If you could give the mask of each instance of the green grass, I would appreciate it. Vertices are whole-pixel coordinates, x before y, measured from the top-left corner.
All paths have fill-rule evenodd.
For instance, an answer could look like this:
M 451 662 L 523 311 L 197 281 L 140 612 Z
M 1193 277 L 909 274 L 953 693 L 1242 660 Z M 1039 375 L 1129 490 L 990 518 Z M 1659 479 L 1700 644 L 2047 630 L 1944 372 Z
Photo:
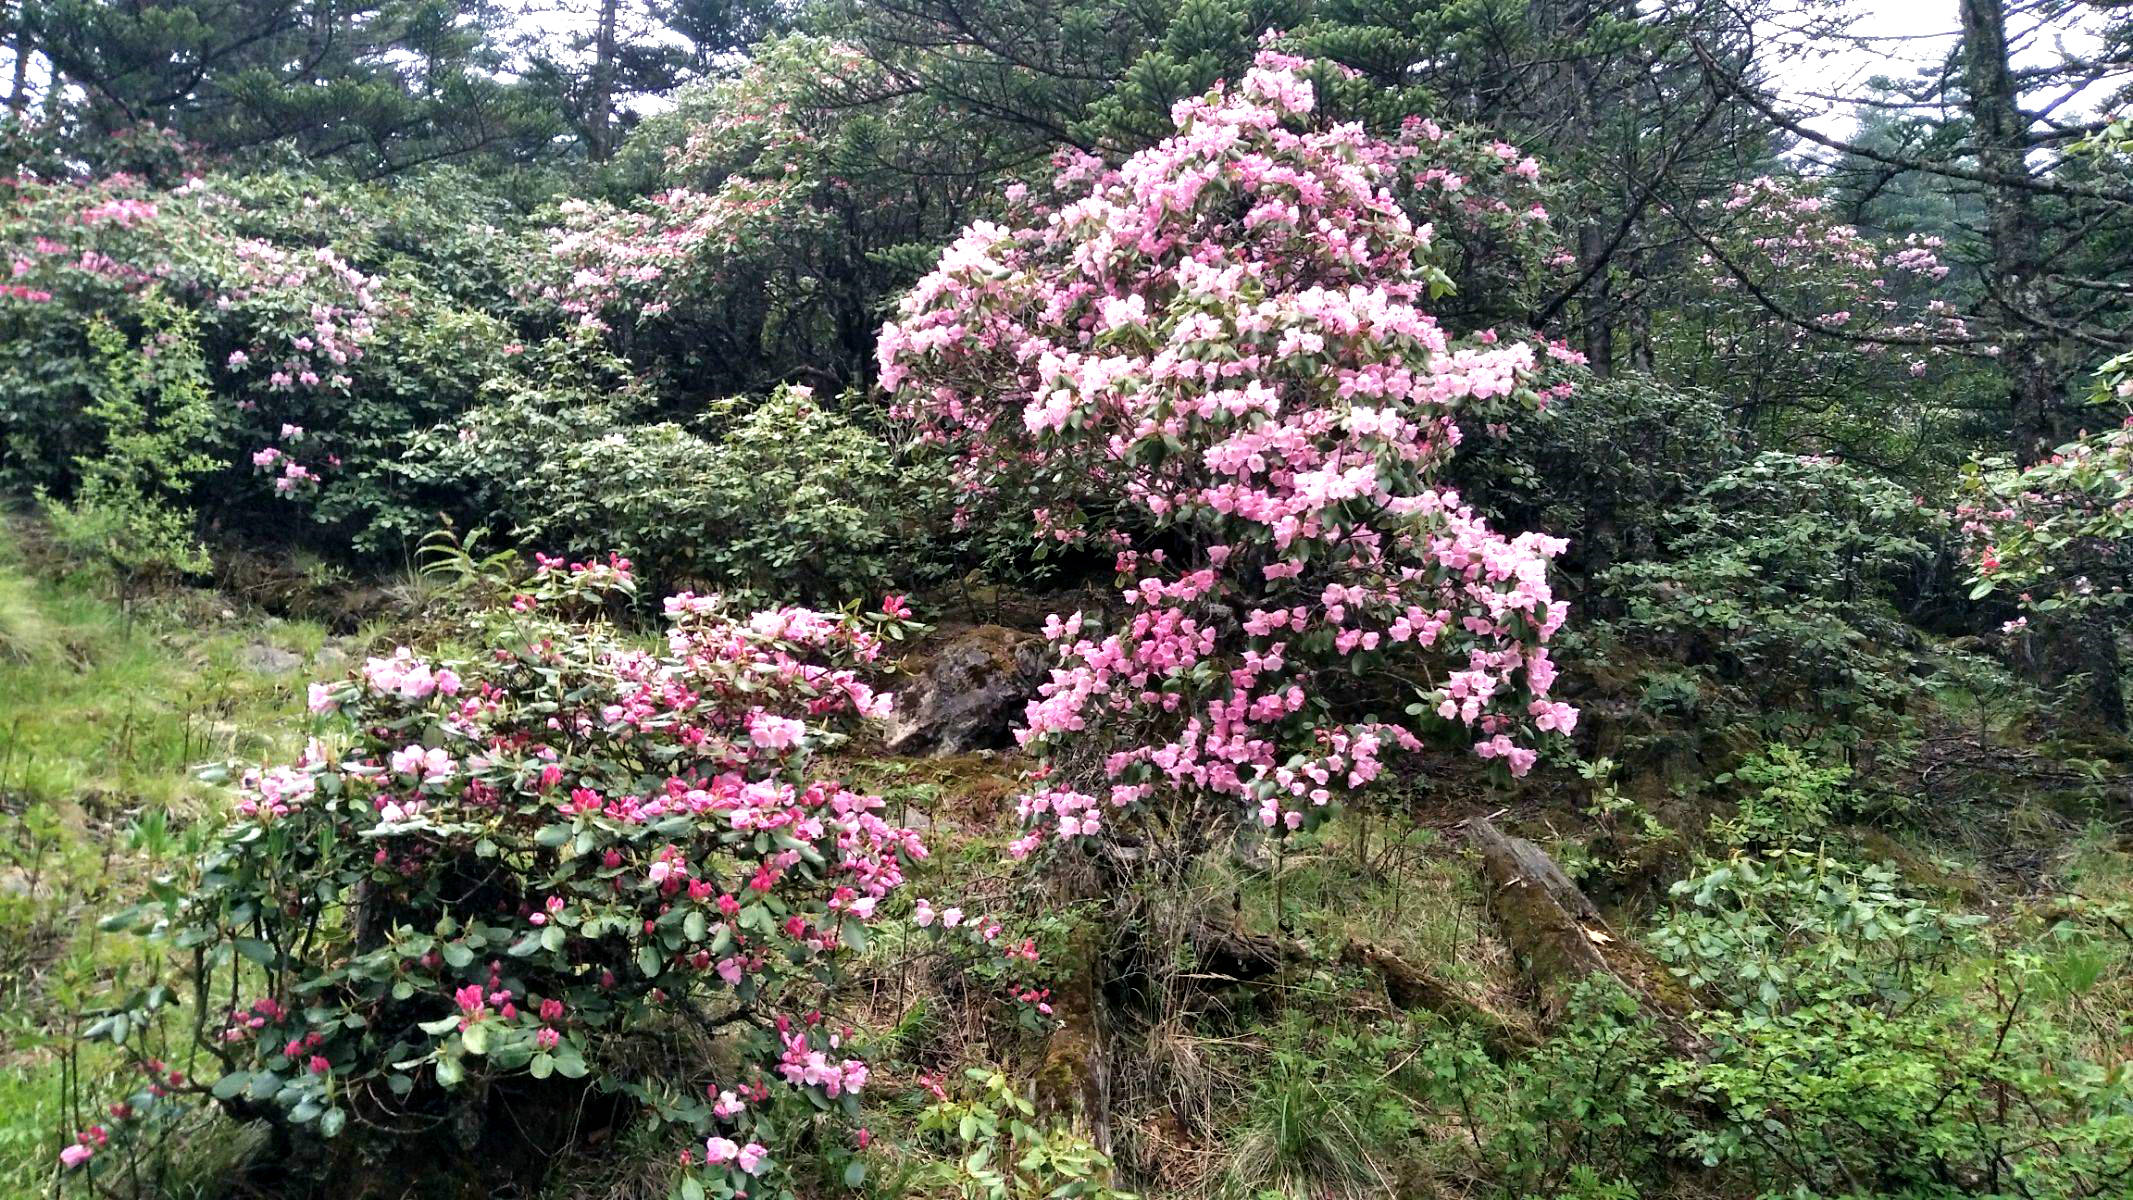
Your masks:
M 192 768 L 213 761 L 256 758 L 288 748 L 301 734 L 302 692 L 311 671 L 264 674 L 245 664 L 265 646 L 312 657 L 324 642 L 322 628 L 241 615 L 212 594 L 179 590 L 145 599 L 124 615 L 98 580 L 35 553 L 34 528 L 0 524 L 0 1196 L 43 1195 L 65 1132 L 93 1118 L 86 1109 L 124 1090 L 100 1086 L 117 1064 L 115 1055 L 67 1051 L 79 1014 L 113 991 L 163 971 L 156 950 L 141 941 L 97 932 L 96 917 L 126 901 L 176 845 L 168 830 L 216 811 L 216 792 L 192 779 Z M 193 1138 L 186 1160 L 195 1166 L 217 1160 Z M 185 1195 L 193 1188 L 173 1179 L 162 1194 Z M 221 1130 L 206 1141 L 227 1146 L 235 1131 Z

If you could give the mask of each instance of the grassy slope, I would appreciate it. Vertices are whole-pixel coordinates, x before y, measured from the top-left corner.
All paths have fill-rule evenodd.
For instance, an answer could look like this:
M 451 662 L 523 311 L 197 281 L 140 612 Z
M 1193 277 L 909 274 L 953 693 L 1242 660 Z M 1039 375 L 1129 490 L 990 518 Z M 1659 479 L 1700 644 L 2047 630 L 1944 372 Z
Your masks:
M 165 595 L 122 614 L 93 579 L 67 575 L 60 564 L 39 555 L 26 527 L 0 527 L 0 1196 L 42 1194 L 63 1129 L 87 1122 L 72 1109 L 64 1042 L 75 1012 L 120 983 L 131 985 L 161 969 L 132 942 L 99 935 L 94 918 L 120 903 L 176 844 L 167 831 L 217 803 L 211 790 L 192 781 L 189 768 L 205 762 L 262 755 L 297 738 L 305 673 L 300 669 L 270 675 L 246 665 L 270 647 L 308 657 L 321 649 L 325 632 L 314 626 L 241 616 L 207 593 Z M 94 1085 L 107 1062 L 91 1056 L 74 1062 L 89 1095 L 121 1093 Z

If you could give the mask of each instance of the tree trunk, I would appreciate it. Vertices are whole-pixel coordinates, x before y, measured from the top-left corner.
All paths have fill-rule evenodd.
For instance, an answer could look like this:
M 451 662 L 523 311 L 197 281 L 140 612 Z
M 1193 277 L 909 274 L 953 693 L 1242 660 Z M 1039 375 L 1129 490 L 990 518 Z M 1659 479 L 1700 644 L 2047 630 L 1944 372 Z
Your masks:
M 1989 288 L 2003 338 L 2002 352 L 2009 378 L 2009 430 L 2016 455 L 2025 465 L 2041 458 L 2053 446 L 2062 349 L 2048 332 L 2036 328 L 2035 322 L 2050 315 L 2042 311 L 2039 283 L 2045 260 L 2032 192 L 2000 184 L 1988 189 Z M 2019 86 L 2009 65 L 2005 0 L 1961 0 L 1963 84 L 1981 168 L 1997 177 L 2027 177 L 2028 119 L 2020 107 Z
M 586 130 L 588 155 L 595 162 L 605 161 L 613 152 L 612 125 L 619 12 L 619 0 L 603 0 L 596 34 L 595 59 L 588 83 Z
M 1988 188 L 1989 288 L 2002 338 L 2002 360 L 2008 375 L 2009 431 L 2016 460 L 2026 465 L 2044 459 L 2064 437 L 2059 422 L 2067 372 L 2083 356 L 2068 334 L 2056 332 L 2041 287 L 2045 256 L 2033 192 L 1997 184 Z M 2010 66 L 2006 26 L 2007 0 L 1961 0 L 1963 85 L 1982 169 L 2003 178 L 2027 176 L 2029 119 L 2021 107 L 2020 86 Z M 2127 728 L 2115 631 L 2107 621 L 2056 620 L 2040 631 L 2045 642 L 2040 657 L 2048 685 L 2080 673 L 2089 677 L 2085 693 L 2073 698 L 2083 715 L 2117 731 Z
M 1545 852 L 1528 840 L 1506 835 L 1486 817 L 1476 817 L 1466 824 L 1468 845 L 1480 856 L 1489 909 L 1534 989 L 1543 1021 L 1551 1023 L 1563 1016 L 1578 985 L 1596 976 L 1609 978 L 1634 997 L 1677 1053 L 1693 1055 L 1703 1051 L 1705 1041 L 1683 1018 L 1693 1006 L 1670 974 L 1618 937 L 1592 902 Z
M 27 13 L 28 0 L 18 0 L 11 25 L 11 48 L 13 56 L 11 87 L 8 102 L 8 110 L 12 120 L 19 125 L 27 106 L 28 98 L 28 62 L 34 51 L 33 36 L 28 26 Z

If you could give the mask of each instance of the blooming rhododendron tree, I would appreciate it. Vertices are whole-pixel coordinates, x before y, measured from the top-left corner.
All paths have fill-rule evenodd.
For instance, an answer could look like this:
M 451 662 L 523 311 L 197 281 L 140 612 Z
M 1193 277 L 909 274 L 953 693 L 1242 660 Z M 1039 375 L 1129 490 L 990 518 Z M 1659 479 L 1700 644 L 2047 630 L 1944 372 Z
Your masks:
M 290 503 L 368 550 L 418 536 L 434 523 L 439 500 L 415 494 L 398 466 L 411 435 L 472 402 L 482 381 L 513 370 L 510 327 L 425 278 L 426 266 L 389 247 L 421 240 L 478 282 L 496 232 L 470 220 L 484 209 L 447 184 L 386 188 L 351 185 L 322 192 L 279 175 L 193 174 L 176 186 L 154 186 L 140 177 L 118 174 L 98 178 L 0 179 L 0 483 L 69 493 L 71 463 L 98 431 L 85 414 L 85 379 L 68 365 L 87 357 L 87 331 L 100 315 L 138 341 L 154 321 L 151 291 L 184 313 L 195 329 L 214 399 L 211 422 L 188 448 L 214 456 L 222 477 L 201 484 L 202 507 L 227 529 L 243 529 L 242 511 L 283 526 Z
M 681 94 L 677 111 L 649 122 L 626 156 L 666 147 L 650 194 L 625 207 L 598 201 L 567 201 L 539 254 L 527 256 L 521 291 L 586 326 L 612 330 L 640 361 L 668 357 L 686 365 L 685 386 L 712 392 L 755 388 L 766 377 L 841 378 L 864 367 L 879 317 L 878 300 L 913 277 L 902 258 L 915 248 L 943 241 L 969 207 L 972 141 L 911 96 L 874 104 L 849 99 L 896 94 L 897 81 L 850 45 L 804 34 L 769 39 L 752 49 L 748 64 L 731 78 Z
M 1991 358 L 1998 350 L 1972 329 L 1949 299 L 1942 238 L 1927 235 L 1873 236 L 1840 218 L 1837 201 L 1813 182 L 1764 176 L 1734 184 L 1726 197 L 1700 200 L 1695 220 L 1696 265 L 1676 279 L 1665 333 L 1681 351 L 1667 356 L 1695 384 L 1732 392 L 1742 391 L 1747 423 L 1793 406 L 1826 409 L 1833 378 L 1857 388 L 1871 384 L 1879 395 L 1948 388 L 1948 375 L 1970 358 Z
M 119 175 L 84 182 L 12 180 L 10 219 L 0 223 L 0 253 L 7 254 L 9 282 L 0 286 L 0 303 L 11 321 L 72 322 L 107 306 L 121 306 L 152 283 L 199 308 L 215 342 L 238 344 L 214 363 L 234 392 L 256 376 L 257 395 L 239 401 L 228 425 L 259 428 L 263 440 L 277 427 L 295 432 L 253 455 L 253 467 L 272 476 L 271 488 L 282 495 L 315 486 L 321 464 L 299 450 L 301 428 L 284 423 L 314 393 L 326 403 L 345 403 L 354 367 L 373 338 L 381 303 L 372 280 L 327 247 L 294 248 L 235 231 L 237 201 L 199 177 L 175 189 L 156 190 L 134 177 Z
M 800 1133 L 781 1113 L 854 1110 L 869 1067 L 820 1011 L 825 986 L 924 848 L 917 835 L 882 818 L 883 802 L 814 773 L 813 753 L 890 705 L 860 677 L 896 617 L 848 618 L 790 607 L 729 617 L 715 600 L 684 594 L 668 599 L 664 650 L 648 650 L 570 612 L 630 583 L 627 564 L 545 562 L 524 590 L 482 626 L 491 652 L 476 661 L 436 662 L 402 648 L 310 693 L 325 728 L 295 762 L 246 773 L 234 815 L 187 886 L 172 885 L 119 923 L 155 928 L 195 955 L 193 989 L 219 1070 L 214 1078 L 172 1079 L 168 1065 L 143 1061 L 148 1091 L 130 1100 L 122 1134 L 170 1110 L 172 1094 L 207 1093 L 241 1115 L 335 1134 L 352 1119 L 401 1129 L 431 1123 L 483 1079 L 580 1075 L 639 1098 L 701 1138 L 684 1148 L 699 1190 L 726 1196 L 777 1170 L 776 1149 Z M 646 1087 L 615 1057 L 623 1039 L 691 1025 L 716 1031 L 722 1048 L 686 1096 Z M 99 1148 L 86 1142 L 69 1165 L 96 1171 Z
M 1022 811 L 1039 827 L 1017 845 L 1103 835 L 1122 815 L 1172 814 L 1182 828 L 1200 829 L 1227 812 L 1288 829 L 1379 778 L 1387 756 L 1436 726 L 1521 775 L 1535 762 L 1534 738 L 1570 730 L 1577 713 L 1549 695 L 1557 673 L 1546 644 L 1566 617 L 1546 578 L 1561 541 L 1539 534 L 1499 535 L 1436 478 L 1461 438 L 1456 419 L 1544 401 L 1529 385 L 1543 355 L 1491 332 L 1455 339 L 1422 306 L 1446 278 L 1431 262 L 1432 229 L 1414 224 L 1393 192 L 1399 174 L 1428 173 L 1428 139 L 1394 142 L 1314 119 L 1315 96 L 1296 59 L 1268 52 L 1238 86 L 1179 104 L 1175 135 L 1110 171 L 1094 160 L 1067 159 L 1047 198 L 1018 195 L 1019 225 L 973 224 L 910 294 L 880 339 L 882 382 L 923 435 L 951 450 L 968 506 L 1031 506 L 1042 537 L 1115 551 L 1125 610 L 1116 626 L 1088 611 L 1051 617 L 1046 629 L 1061 662 L 1028 711 L 1025 742 L 1049 756 Z

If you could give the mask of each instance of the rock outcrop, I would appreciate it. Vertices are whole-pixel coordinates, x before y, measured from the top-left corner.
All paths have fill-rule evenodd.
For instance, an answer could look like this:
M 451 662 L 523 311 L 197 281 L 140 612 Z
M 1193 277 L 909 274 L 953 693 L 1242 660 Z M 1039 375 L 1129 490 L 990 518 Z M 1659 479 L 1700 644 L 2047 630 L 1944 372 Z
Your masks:
M 956 634 L 922 667 L 915 680 L 897 689 L 896 708 L 887 728 L 885 747 L 892 753 L 902 755 L 950 755 L 1013 745 L 1011 731 L 1045 677 L 1045 646 L 1043 638 L 994 625 L 981 625 Z

